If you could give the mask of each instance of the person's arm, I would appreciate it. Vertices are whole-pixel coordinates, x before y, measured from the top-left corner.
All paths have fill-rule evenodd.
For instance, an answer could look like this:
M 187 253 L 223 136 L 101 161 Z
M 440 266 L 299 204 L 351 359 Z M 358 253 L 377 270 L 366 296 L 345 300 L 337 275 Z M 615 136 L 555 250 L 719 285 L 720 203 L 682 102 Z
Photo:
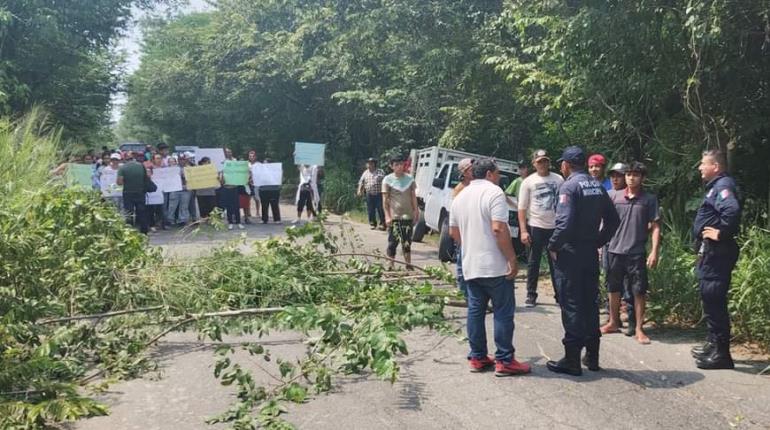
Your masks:
M 122 169 L 119 169 L 118 172 L 117 176 L 116 183 L 118 186 L 123 186 L 124 184 L 124 179 L 123 174 L 124 174 Z
M 601 247 L 608 243 L 611 240 L 620 224 L 620 220 L 614 205 L 607 194 L 606 190 L 602 189 L 602 221 L 598 246 Z
M 459 228 L 457 224 L 457 220 L 456 216 L 457 210 L 455 206 L 457 200 L 453 200 L 450 206 L 449 219 L 449 235 L 458 247 L 461 243 L 461 237 Z
M 573 192 L 574 184 L 566 182 L 559 188 L 559 198 L 556 209 L 555 228 L 548 245 L 548 249 L 551 253 L 552 257 L 556 258 L 556 252 L 561 250 L 573 233 L 575 226 L 575 212 L 573 208 L 576 193 Z
M 508 207 L 505 194 L 501 193 L 492 199 L 490 210 L 492 221 L 491 227 L 498 247 L 508 263 L 508 271 L 506 275 L 506 279 L 513 279 L 516 275 L 518 270 L 515 251 L 513 247 L 510 235 L 510 230 L 508 224 Z
M 651 269 L 657 265 L 659 253 L 661 232 L 660 225 L 659 221 L 656 220 L 651 223 L 651 246 L 650 253 L 647 259 L 647 267 Z
M 730 187 L 720 187 L 718 184 L 713 187 L 716 193 L 715 207 L 719 216 L 719 227 L 705 227 L 702 233 L 702 237 L 715 241 L 731 239 L 738 233 L 741 209 L 734 192 Z
M 386 226 L 390 226 L 392 219 L 389 199 L 390 195 L 388 187 L 384 180 L 382 184 L 383 204 L 383 209 L 385 216 L 385 222 Z
M 358 182 L 357 195 L 362 197 L 364 189 L 365 177 L 366 171 L 364 171 L 361 176 Z
M 527 184 L 522 184 L 519 190 L 520 195 L 518 199 L 517 210 L 518 223 L 519 223 L 520 240 L 523 245 L 529 245 L 531 242 L 527 226 L 527 209 L 529 206 L 529 193 Z

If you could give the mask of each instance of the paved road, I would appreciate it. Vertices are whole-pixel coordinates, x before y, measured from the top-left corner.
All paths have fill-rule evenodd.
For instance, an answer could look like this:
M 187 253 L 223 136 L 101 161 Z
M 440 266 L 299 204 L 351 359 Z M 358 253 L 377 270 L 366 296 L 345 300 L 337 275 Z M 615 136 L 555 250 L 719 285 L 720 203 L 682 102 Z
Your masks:
M 342 378 L 333 393 L 316 397 L 304 405 L 292 406 L 287 419 L 302 429 L 378 429 L 515 428 L 580 429 L 611 428 L 653 429 L 669 428 L 750 429 L 770 428 L 770 377 L 756 375 L 769 363 L 739 356 L 736 371 L 699 371 L 688 354 L 697 337 L 680 331 L 649 330 L 653 343 L 645 347 L 622 335 L 605 336 L 602 341 L 601 372 L 587 372 L 581 377 L 560 377 L 546 370 L 544 361 L 562 355 L 560 317 L 548 285 L 541 285 L 542 304 L 532 309 L 517 307 L 515 341 L 517 358 L 533 364 L 533 374 L 521 377 L 495 378 L 492 373 L 470 374 L 464 359 L 467 349 L 463 342 L 420 329 L 406 336 L 410 354 L 401 361 L 402 377 L 394 385 L 364 376 Z M 161 378 L 147 377 L 114 385 L 105 396 L 113 414 L 76 423 L 73 429 L 202 429 L 227 427 L 206 425 L 203 420 L 225 410 L 233 399 L 233 390 L 219 386 L 212 374 L 212 346 L 190 334 L 172 334 L 157 347 L 162 370 Z M 240 235 L 240 231 L 184 238 L 166 233 L 153 236 L 152 242 L 170 256 L 199 255 L 208 251 L 212 245 Z M 299 356 L 306 350 L 301 337 L 293 333 L 276 333 L 263 340 L 274 355 Z M 354 231 L 372 248 L 385 246 L 385 234 L 357 224 Z M 281 234 L 281 225 L 250 225 L 245 232 L 249 239 Z M 416 264 L 435 264 L 435 250 L 430 246 L 415 243 Z M 450 317 L 464 326 L 464 309 L 449 309 Z M 245 367 L 256 368 L 257 363 L 245 355 L 237 356 Z M 524 303 L 523 283 L 517 280 L 517 303 Z M 490 351 L 494 351 L 491 337 L 492 319 L 487 317 Z M 283 207 L 283 214 L 293 213 L 290 207 Z M 339 222 L 338 218 L 330 219 L 332 225 Z M 258 371 L 254 375 L 268 378 Z

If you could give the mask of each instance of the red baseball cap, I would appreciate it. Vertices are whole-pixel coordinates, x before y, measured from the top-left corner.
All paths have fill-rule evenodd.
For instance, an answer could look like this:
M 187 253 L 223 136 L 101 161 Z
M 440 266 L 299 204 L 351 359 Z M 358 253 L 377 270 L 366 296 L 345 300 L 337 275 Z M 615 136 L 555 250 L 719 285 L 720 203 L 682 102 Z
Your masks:
M 594 165 L 602 165 L 602 166 L 606 165 L 606 160 L 604 156 L 600 154 L 592 154 L 588 159 L 588 164 L 589 166 Z

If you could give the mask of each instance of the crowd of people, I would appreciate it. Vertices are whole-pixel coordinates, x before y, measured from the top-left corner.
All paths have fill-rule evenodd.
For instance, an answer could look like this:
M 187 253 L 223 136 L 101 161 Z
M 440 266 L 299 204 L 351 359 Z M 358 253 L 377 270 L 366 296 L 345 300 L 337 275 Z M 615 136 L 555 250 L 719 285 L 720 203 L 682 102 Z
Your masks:
M 625 334 L 644 346 L 651 341 L 644 329 L 649 284 L 648 271 L 657 265 L 660 250 L 661 220 L 658 199 L 643 187 L 649 171 L 642 162 L 617 162 L 607 169 L 607 159 L 599 153 L 587 157 L 582 149 L 571 145 L 556 162 L 561 175 L 551 171 L 551 156 L 543 149 L 534 150 L 530 163 L 519 163 L 519 176 L 505 191 L 499 186 L 501 173 L 494 159 L 463 159 L 456 165 L 462 181 L 454 187 L 448 230 L 456 245 L 457 284 L 468 304 L 467 331 L 470 347 L 468 359 L 471 372 L 479 372 L 494 367 L 496 376 L 530 373 L 530 365 L 516 360 L 513 342 L 515 301 L 512 284 L 519 268 L 509 229 L 510 197 L 516 198 L 521 241 L 527 248 L 526 307 L 537 307 L 541 259 L 545 257 L 564 329 L 564 358 L 546 363 L 550 371 L 579 376 L 584 366 L 593 372 L 599 370 L 600 336 L 620 333 L 626 320 Z M 142 232 L 184 225 L 209 217 L 216 206 L 224 209 L 229 229 L 250 223 L 253 201 L 256 215 L 266 224 L 271 210 L 273 222 L 280 223 L 280 185 L 254 187 L 251 177 L 248 186 L 229 185 L 219 173 L 220 187 L 187 191 L 183 168 L 197 163 L 193 153 L 170 154 L 166 145 L 140 152 L 105 151 L 100 159 L 93 161 L 93 187 L 104 190 L 100 183 L 105 174 L 116 175 L 122 194 L 105 194 L 105 199 L 124 211 Z M 730 326 L 727 297 L 732 271 L 739 255 L 736 242 L 741 210 L 734 180 L 727 174 L 725 154 L 714 150 L 703 152 L 699 170 L 707 192 L 694 220 L 693 235 L 698 258 L 696 270 L 709 334 L 706 342 L 691 350 L 697 366 L 704 369 L 733 369 L 730 351 Z M 386 255 L 394 262 L 399 245 L 406 265 L 411 265 L 412 228 L 420 218 L 415 181 L 408 173 L 408 160 L 400 155 L 389 160 L 390 174 L 386 174 L 371 157 L 358 182 L 357 194 L 365 197 L 370 228 L 387 231 Z M 300 165 L 296 197 L 297 221 L 305 211 L 309 220 L 318 215 L 323 187 L 323 171 L 317 166 Z M 166 194 L 151 183 L 154 169 L 178 166 L 184 189 Z M 495 357 L 488 357 L 484 317 L 491 303 L 494 322 Z M 609 317 L 605 324 L 600 325 L 600 271 L 604 272 Z M 260 162 L 252 149 L 246 156 L 251 166 Z M 231 150 L 224 149 L 225 160 L 235 160 Z M 207 157 L 200 158 L 197 165 L 212 163 Z
M 218 176 L 219 186 L 208 188 L 188 190 L 184 167 L 213 164 L 208 156 L 198 157 L 192 152 L 171 153 L 167 145 L 159 144 L 156 149 L 148 144 L 143 151 L 124 151 L 102 148 L 101 157 L 95 157 L 90 153 L 62 164 L 51 172 L 55 175 L 62 175 L 70 163 L 92 165 L 92 187 L 102 193 L 103 198 L 123 213 L 127 220 L 143 233 L 147 233 L 192 225 L 208 220 L 215 208 L 220 208 L 229 230 L 245 228 L 245 224 L 251 224 L 254 218 L 261 219 L 262 223 L 282 223 L 279 201 L 281 196 L 281 185 L 267 185 L 255 186 L 250 174 L 248 185 L 232 185 L 227 183 L 220 169 Z M 299 220 L 304 209 L 311 220 L 321 211 L 321 197 L 324 175 L 321 166 L 298 166 L 300 172 L 296 201 Z M 153 182 L 153 173 L 156 169 L 177 167 L 182 183 L 182 190 L 169 192 L 160 191 Z M 249 150 L 246 157 L 250 168 L 257 163 L 272 163 L 269 157 L 259 161 L 255 150 Z M 115 190 L 103 187 L 101 182 L 108 177 L 118 177 L 114 184 Z M 231 149 L 223 148 L 224 160 L 236 160 Z
M 470 346 L 468 361 L 472 373 L 494 368 L 497 377 L 531 372 L 530 364 L 515 360 L 513 341 L 515 305 L 512 282 L 517 273 L 517 258 L 509 236 L 507 194 L 517 198 L 521 240 L 528 248 L 526 307 L 536 307 L 540 263 L 544 250 L 564 330 L 564 358 L 547 362 L 547 368 L 553 372 L 580 376 L 583 366 L 592 371 L 599 371 L 600 336 L 622 332 L 621 308 L 625 307 L 627 326 L 624 333 L 645 346 L 650 340 L 643 327 L 649 286 L 648 271 L 657 265 L 660 248 L 660 215 L 657 197 L 644 189 L 648 169 L 642 162 L 614 163 L 607 172 L 607 159 L 599 153 L 586 157 L 580 147 L 567 147 L 557 162 L 561 175 L 551 172 L 551 159 L 545 150 L 534 151 L 531 162 L 534 172 L 530 175 L 527 163 L 519 165 L 521 176 L 504 191 L 500 187 L 500 170 L 492 159 L 462 159 L 457 166 L 463 181 L 455 187 L 449 222 L 450 234 L 458 246 L 456 270 L 458 286 L 468 301 L 467 334 Z M 696 269 L 709 334 L 706 342 L 692 349 L 697 367 L 704 369 L 730 369 L 734 366 L 730 352 L 730 325 L 727 303 L 730 276 L 739 255 L 735 241 L 740 215 L 735 183 L 726 172 L 726 158 L 720 151 L 706 151 L 698 168 L 706 187 L 706 195 L 696 215 L 693 231 L 699 258 Z M 494 316 L 494 339 L 497 350 L 493 359 L 488 356 L 485 325 L 485 315 L 490 302 Z M 604 325 L 600 325 L 600 270 L 605 273 L 609 319 Z M 360 179 L 366 190 L 376 171 L 371 166 Z M 370 210 L 370 221 L 374 227 L 374 217 Z M 386 211 L 386 223 L 391 219 Z

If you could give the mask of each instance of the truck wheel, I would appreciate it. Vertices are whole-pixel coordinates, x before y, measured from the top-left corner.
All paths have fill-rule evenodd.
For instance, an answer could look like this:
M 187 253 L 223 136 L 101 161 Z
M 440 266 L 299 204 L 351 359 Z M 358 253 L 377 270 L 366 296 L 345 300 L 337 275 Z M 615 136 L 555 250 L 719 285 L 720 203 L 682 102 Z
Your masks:
M 427 231 L 427 227 L 425 221 L 424 215 L 424 211 L 420 210 L 420 217 L 417 223 L 414 227 L 413 232 L 413 236 L 412 238 L 413 242 L 422 242 L 423 238 Z
M 453 240 L 449 234 L 448 218 L 446 217 L 442 220 L 441 227 L 438 253 L 439 255 L 439 260 L 442 262 L 451 262 L 455 260 L 455 244 Z

